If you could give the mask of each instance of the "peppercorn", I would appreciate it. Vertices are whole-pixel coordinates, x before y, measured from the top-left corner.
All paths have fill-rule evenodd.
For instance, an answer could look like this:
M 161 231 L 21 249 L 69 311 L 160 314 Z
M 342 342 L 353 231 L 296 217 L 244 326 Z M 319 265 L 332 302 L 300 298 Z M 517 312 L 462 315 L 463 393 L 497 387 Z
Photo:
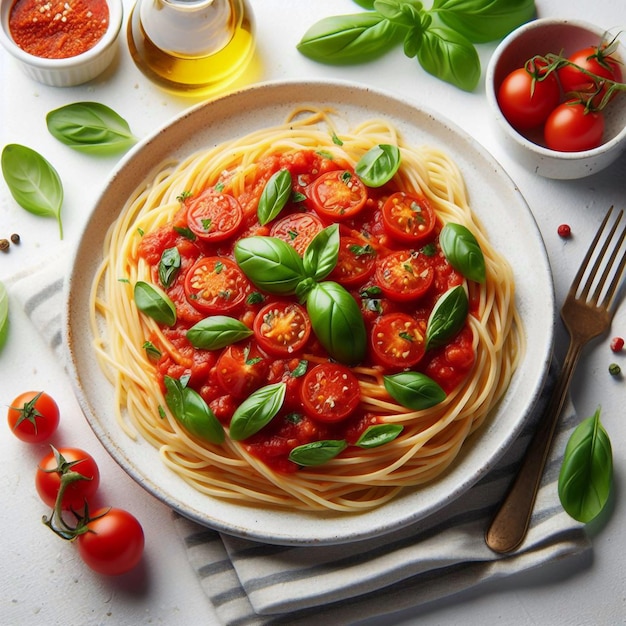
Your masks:
M 616 377 L 621 375 L 621 367 L 616 363 L 611 363 L 609 366 L 609 372 L 611 375 Z
M 571 235 L 571 227 L 567 224 L 560 224 L 557 230 L 558 235 L 563 238 L 569 238 Z
M 20 238 L 19 234 L 15 233 L 12 233 L 10 237 L 11 242 L 15 244 L 19 244 L 20 242 Z
M 610 345 L 610 349 L 614 352 L 620 352 L 624 347 L 625 342 L 623 338 L 621 337 L 615 337 L 611 340 Z
M 10 244 L 9 240 L 8 240 L 4 238 L 0 240 L 0 251 L 5 252 L 9 251 Z

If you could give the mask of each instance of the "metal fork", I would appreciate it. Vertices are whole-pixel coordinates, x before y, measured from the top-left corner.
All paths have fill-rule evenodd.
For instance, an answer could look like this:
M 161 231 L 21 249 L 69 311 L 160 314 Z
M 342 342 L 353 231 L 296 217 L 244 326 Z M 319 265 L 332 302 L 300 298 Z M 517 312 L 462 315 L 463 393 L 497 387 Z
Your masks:
M 626 252 L 620 251 L 626 235 L 626 226 L 616 235 L 623 213 L 620 209 L 609 230 L 608 226 L 613 210 L 612 206 L 607 213 L 574 279 L 561 310 L 561 317 L 570 335 L 570 342 L 563 366 L 545 413 L 530 444 L 520 470 L 485 535 L 485 541 L 492 550 L 499 553 L 508 553 L 520 546 L 526 536 L 539 485 L 568 388 L 583 347 L 592 339 L 609 330 L 615 310 L 613 306 L 626 262 Z

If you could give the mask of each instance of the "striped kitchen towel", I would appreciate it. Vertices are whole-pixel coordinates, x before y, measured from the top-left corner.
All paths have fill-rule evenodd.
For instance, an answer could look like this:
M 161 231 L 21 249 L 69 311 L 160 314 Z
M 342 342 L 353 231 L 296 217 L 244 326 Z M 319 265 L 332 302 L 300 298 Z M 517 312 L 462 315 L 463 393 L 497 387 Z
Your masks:
M 318 624 L 326 617 L 333 624 L 353 624 L 363 619 L 417 606 L 463 591 L 487 581 L 533 568 L 551 560 L 579 554 L 591 547 L 584 528 L 565 514 L 558 500 L 557 481 L 565 443 L 578 421 L 571 405 L 566 407 L 538 496 L 527 539 L 518 551 L 505 557 L 494 554 L 484 543 L 483 535 L 494 510 L 510 483 L 545 403 L 543 397 L 523 432 L 496 468 L 467 492 L 444 508 L 417 524 L 386 535 L 345 545 L 294 547 L 264 544 L 219 533 L 175 514 L 175 524 L 191 565 L 222 623 L 231 626 L 283 624 Z M 63 359 L 61 324 L 64 304 L 63 279 L 67 265 L 61 260 L 6 282 L 11 306 L 21 305 L 52 350 Z

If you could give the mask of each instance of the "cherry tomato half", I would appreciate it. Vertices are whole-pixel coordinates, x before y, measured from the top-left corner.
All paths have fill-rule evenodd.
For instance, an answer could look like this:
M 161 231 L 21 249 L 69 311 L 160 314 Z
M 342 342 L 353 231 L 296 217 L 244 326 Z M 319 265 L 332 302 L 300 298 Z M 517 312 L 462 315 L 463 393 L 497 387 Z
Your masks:
M 377 283 L 383 292 L 389 299 L 400 302 L 404 302 L 417 299 L 426 293 L 433 282 L 434 276 L 434 269 L 426 256 L 420 253 L 402 250 L 390 254 L 378 260 L 375 275 Z
M 267 304 L 258 312 L 253 325 L 256 340 L 262 349 L 275 356 L 288 356 L 296 353 L 305 346 L 309 338 L 311 330 L 310 320 L 304 308 L 295 302 L 277 302 Z
M 236 233 L 240 226 L 243 218 L 243 210 L 236 198 L 231 195 L 211 189 L 206 189 L 198 196 L 188 200 L 187 220 L 190 230 L 200 239 L 211 242 L 218 242 L 227 239 Z
M 552 112 L 546 122 L 544 130 L 544 137 L 547 147 L 555 151 L 574 152 L 592 149 L 599 146 L 602 142 L 605 126 L 604 115 L 600 112 L 586 112 L 585 106 L 579 102 L 572 101 L 561 104 Z
M 311 241 L 323 228 L 323 225 L 320 219 L 312 213 L 294 213 L 283 218 L 276 222 L 271 228 L 270 235 L 280 239 L 288 243 L 302 256 Z
M 35 484 L 38 493 L 43 502 L 50 507 L 54 508 L 61 483 L 61 478 L 64 473 L 72 472 L 85 477 L 71 482 L 64 491 L 61 507 L 66 510 L 72 509 L 79 512 L 84 508 L 85 502 L 89 503 L 98 489 L 100 478 L 99 469 L 93 457 L 82 449 L 68 447 L 50 451 L 40 462 L 36 471 Z
M 425 242 L 432 234 L 436 224 L 436 215 L 430 203 L 425 197 L 403 192 L 398 192 L 391 195 L 385 202 L 382 209 L 382 218 L 385 229 L 390 236 L 399 241 L 415 245 Z
M 565 94 L 573 94 L 577 96 L 593 95 L 597 92 L 593 99 L 593 104 L 598 105 L 607 89 L 606 84 L 600 84 L 602 78 L 622 82 L 622 73 L 619 63 L 609 55 L 605 54 L 605 47 L 591 46 L 578 50 L 567 58 L 578 67 L 566 64 L 558 70 L 558 77 Z M 596 83 L 593 78 L 581 71 L 579 67 L 596 75 L 601 79 Z
M 367 190 L 362 182 L 356 174 L 348 170 L 334 170 L 323 174 L 314 180 L 307 190 L 307 194 L 313 203 L 316 211 L 323 217 L 336 221 L 354 217 L 364 207 L 368 197 Z
M 245 398 L 265 383 L 269 365 L 266 356 L 253 344 L 234 344 L 225 348 L 218 359 L 216 366 L 217 379 L 223 390 L 237 398 Z
M 376 251 L 367 243 L 355 237 L 345 236 L 341 236 L 337 263 L 329 278 L 345 286 L 356 286 L 363 283 L 373 272 L 376 260 Z
M 231 311 L 243 303 L 249 292 L 249 282 L 237 264 L 229 258 L 217 257 L 202 257 L 188 270 L 185 280 L 185 291 L 187 299 L 193 307 L 202 312 L 209 314 L 225 313 Z
M 300 391 L 302 404 L 307 414 L 313 419 L 324 422 L 336 422 L 347 418 L 357 407 L 360 401 L 360 390 L 359 381 L 349 368 L 335 363 L 322 363 L 309 370 L 303 379 Z
M 126 573 L 135 567 L 140 561 L 143 553 L 145 541 L 143 529 L 138 520 L 130 513 L 124 510 L 115 508 L 101 509 L 90 515 L 91 520 L 87 525 L 87 531 L 77 536 L 77 544 L 78 552 L 85 563 L 96 572 L 106 575 L 118 575 Z
M 558 82 L 553 72 L 541 80 L 534 80 L 532 75 L 523 67 L 515 70 L 505 77 L 498 90 L 497 100 L 502 113 L 509 123 L 517 130 L 525 130 L 537 127 L 544 123 L 551 112 L 558 104 L 560 99 L 560 90 Z
M 371 346 L 375 360 L 382 366 L 395 369 L 401 369 L 414 366 L 421 360 L 425 352 L 425 333 L 422 323 L 409 315 L 401 312 L 384 314 L 376 320 L 372 328 L 371 337 Z
M 28 391 L 17 396 L 9 407 L 7 417 L 9 426 L 14 435 L 23 441 L 30 443 L 37 443 L 45 441 L 56 431 L 60 419 L 58 405 L 52 397 L 44 392 Z

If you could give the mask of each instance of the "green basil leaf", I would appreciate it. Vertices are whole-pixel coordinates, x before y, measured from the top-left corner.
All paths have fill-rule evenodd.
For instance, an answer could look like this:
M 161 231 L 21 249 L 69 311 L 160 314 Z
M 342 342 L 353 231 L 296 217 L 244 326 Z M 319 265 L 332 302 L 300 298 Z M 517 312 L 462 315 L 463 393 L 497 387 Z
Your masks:
M 364 431 L 357 441 L 355 445 L 366 449 L 378 447 L 396 439 L 403 430 L 403 426 L 398 424 L 377 424 L 369 427 Z
M 463 36 L 450 29 L 438 27 L 430 27 L 422 33 L 421 42 L 417 51 L 417 59 L 424 70 L 436 77 L 467 91 L 471 91 L 475 89 L 480 78 L 481 72 L 480 60 L 477 52 L 472 43 Z
M 409 371 L 385 376 L 384 375 L 383 380 L 385 388 L 391 397 L 403 406 L 415 410 L 422 410 L 430 408 L 442 402 L 446 397 L 446 393 L 438 384 L 423 373 Z
M 519 26 L 531 20 L 536 15 L 535 0 L 434 0 L 431 10 L 449 27 L 476 43 L 482 43 L 500 39 Z
M 559 476 L 558 485 L 559 497 L 564 509 L 572 518 L 584 523 L 591 521 L 601 512 L 608 500 L 611 488 L 613 472 L 612 447 L 608 434 L 600 422 L 600 409 L 598 408 L 593 416 L 582 421 L 573 432 L 567 443 Z
M 194 325 L 187 331 L 186 336 L 194 347 L 209 350 L 215 350 L 230 345 L 248 337 L 254 332 L 242 322 L 237 319 L 227 316 L 219 315 L 215 315 L 204 319 Z
M 282 406 L 286 391 L 286 385 L 283 381 L 265 386 L 253 392 L 234 412 L 230 425 L 230 438 L 236 441 L 244 440 L 260 430 L 273 419 Z
M 286 295 L 295 293 L 296 287 L 305 277 L 302 259 L 295 250 L 287 243 L 277 238 L 272 237 L 254 236 L 239 240 L 234 247 L 235 258 L 240 268 L 257 287 L 273 294 Z
M 426 350 L 436 347 L 445 343 L 457 333 L 464 325 L 469 309 L 469 305 L 466 292 L 463 286 L 459 285 L 450 289 L 439 298 L 430 314 L 427 325 L 426 336 Z
M 142 347 L 145 351 L 149 359 L 155 361 L 159 359 L 162 355 L 161 351 L 150 341 L 145 341 Z
M 4 284 L 0 281 L 0 349 L 4 344 L 7 334 L 9 322 L 9 301 L 7 289 Z
M 260 197 L 257 209 L 257 214 L 259 223 L 264 225 L 276 218 L 279 213 L 283 209 L 290 197 L 292 188 L 292 180 L 290 172 L 286 169 L 281 169 L 273 174 L 265 185 Z
M 365 62 L 381 56 L 396 44 L 399 27 L 375 12 L 336 16 L 325 18 L 319 21 L 307 30 L 297 45 L 297 49 L 305 56 L 319 62 L 340 64 Z
M 176 323 L 176 309 L 174 304 L 168 296 L 159 288 L 151 284 L 144 281 L 137 281 L 134 287 L 134 298 L 136 306 L 139 310 L 159 323 L 171 326 Z
M 64 106 L 49 112 L 46 117 L 46 121 L 49 132 L 62 143 L 74 149 L 85 153 L 114 154 L 126 150 L 136 142 L 137 138 L 133 135 L 127 122 L 108 106 L 95 102 L 79 102 Z
M 481 283 L 485 283 L 486 273 L 485 260 L 481 249 L 474 235 L 463 225 L 452 223 L 447 223 L 440 232 L 439 240 L 441 248 L 448 262 L 467 279 Z
M 63 237 L 63 230 L 61 218 L 61 210 L 64 195 L 63 188 L 59 175 L 52 165 L 41 155 L 35 151 L 25 146 L 17 144 L 7 144 L 2 151 L 1 162 L 3 176 L 14 199 L 23 208 L 36 216 L 53 217 L 57 220 L 61 240 Z
M 177 247 L 173 247 L 163 250 L 158 267 L 159 280 L 165 289 L 171 286 L 179 272 L 181 265 L 181 259 L 179 251 Z
M 399 167 L 401 159 L 400 151 L 397 146 L 388 144 L 380 144 L 370 149 L 360 158 L 355 167 L 355 171 L 364 184 L 370 187 L 379 187 L 383 185 L 393 178 Z
M 308 293 L 306 303 L 307 309 L 311 322 L 312 329 L 317 338 L 332 358 L 346 365 L 355 365 L 362 361 L 365 355 L 367 343 L 367 335 L 363 318 L 359 306 L 349 292 L 343 286 L 331 281 L 325 281 L 314 286 Z
M 337 264 L 340 243 L 339 228 L 336 223 L 318 232 L 306 249 L 303 258 L 303 263 L 304 271 L 307 276 L 320 281 L 330 274 Z
M 200 394 L 188 387 L 184 383 L 169 376 L 164 376 L 164 382 L 166 390 L 165 399 L 167 404 L 175 418 L 189 433 L 214 444 L 221 444 L 225 438 L 224 428 Z
M 373 10 L 374 6 L 374 0 L 353 0 L 353 2 L 363 8 L 369 10 Z
M 289 456 L 289 460 L 301 466 L 317 466 L 325 463 L 329 461 L 346 449 L 347 445 L 346 440 L 323 440 L 301 445 L 291 450 Z
M 384 17 L 396 24 L 409 28 L 421 23 L 423 10 L 422 3 L 418 0 L 375 0 L 374 5 L 374 9 Z

